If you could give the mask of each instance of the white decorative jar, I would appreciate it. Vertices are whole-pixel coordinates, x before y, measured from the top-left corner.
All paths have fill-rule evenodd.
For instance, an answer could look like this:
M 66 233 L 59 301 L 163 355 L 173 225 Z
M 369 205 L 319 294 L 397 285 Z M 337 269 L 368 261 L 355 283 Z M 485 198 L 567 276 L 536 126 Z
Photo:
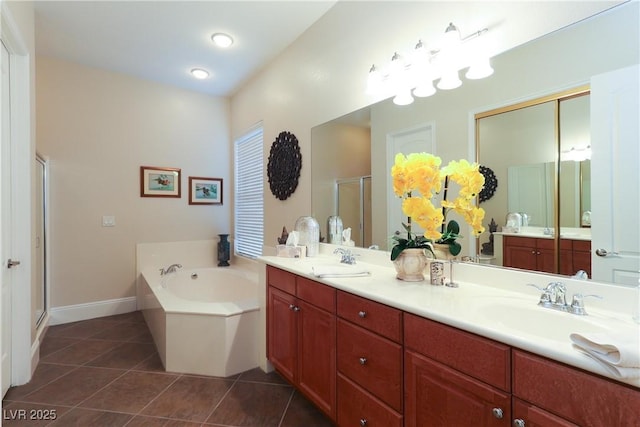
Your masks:
M 424 249 L 416 248 L 408 248 L 403 250 L 393 262 L 397 273 L 396 278 L 400 280 L 411 282 L 424 281 L 424 271 L 428 263 L 428 259 Z

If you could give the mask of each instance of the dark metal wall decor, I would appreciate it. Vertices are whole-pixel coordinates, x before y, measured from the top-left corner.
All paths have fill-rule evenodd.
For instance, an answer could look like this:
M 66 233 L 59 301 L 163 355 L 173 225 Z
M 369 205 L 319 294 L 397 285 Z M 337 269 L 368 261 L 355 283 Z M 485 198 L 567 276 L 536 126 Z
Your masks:
M 267 170 L 269 183 L 272 194 L 280 200 L 286 200 L 296 189 L 300 175 L 301 167 L 301 154 L 297 138 L 291 132 L 283 131 L 278 136 L 272 144 L 268 160 L 268 166 Z
M 485 183 L 483 188 L 479 194 L 479 199 L 480 203 L 489 200 L 494 194 L 497 188 L 498 184 L 497 178 L 494 173 L 490 168 L 480 165 L 479 168 L 480 173 L 485 177 Z

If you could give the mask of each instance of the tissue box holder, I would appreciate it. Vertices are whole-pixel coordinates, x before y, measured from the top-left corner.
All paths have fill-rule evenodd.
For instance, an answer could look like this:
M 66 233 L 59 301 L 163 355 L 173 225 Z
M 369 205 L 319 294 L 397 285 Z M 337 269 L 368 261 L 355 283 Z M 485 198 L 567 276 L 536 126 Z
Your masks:
M 306 255 L 306 246 L 294 246 L 280 245 L 276 245 L 276 254 L 278 257 L 295 258 L 304 258 Z

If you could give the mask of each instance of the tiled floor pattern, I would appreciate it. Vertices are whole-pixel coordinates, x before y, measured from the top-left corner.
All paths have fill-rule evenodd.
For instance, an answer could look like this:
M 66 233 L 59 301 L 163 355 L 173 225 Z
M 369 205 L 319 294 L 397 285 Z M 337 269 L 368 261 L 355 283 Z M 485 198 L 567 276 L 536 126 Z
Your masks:
M 164 371 L 148 329 L 140 312 L 125 314 L 50 327 L 41 345 L 41 360 L 31 381 L 27 384 L 10 389 L 2 403 L 2 426 L 118 427 L 163 426 L 167 427 L 228 426 L 321 427 L 334 425 L 276 373 L 265 374 L 259 368 L 228 378 L 224 378 L 168 373 Z

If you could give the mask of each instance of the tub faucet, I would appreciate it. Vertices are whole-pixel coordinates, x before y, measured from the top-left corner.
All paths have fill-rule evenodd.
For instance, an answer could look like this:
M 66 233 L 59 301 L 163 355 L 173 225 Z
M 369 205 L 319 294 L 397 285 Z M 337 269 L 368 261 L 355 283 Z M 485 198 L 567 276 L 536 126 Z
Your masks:
M 171 273 L 176 272 L 176 271 L 178 268 L 182 268 L 182 265 L 180 264 L 173 264 L 168 267 L 164 269 L 162 268 L 160 268 L 160 272 L 161 276 Z

